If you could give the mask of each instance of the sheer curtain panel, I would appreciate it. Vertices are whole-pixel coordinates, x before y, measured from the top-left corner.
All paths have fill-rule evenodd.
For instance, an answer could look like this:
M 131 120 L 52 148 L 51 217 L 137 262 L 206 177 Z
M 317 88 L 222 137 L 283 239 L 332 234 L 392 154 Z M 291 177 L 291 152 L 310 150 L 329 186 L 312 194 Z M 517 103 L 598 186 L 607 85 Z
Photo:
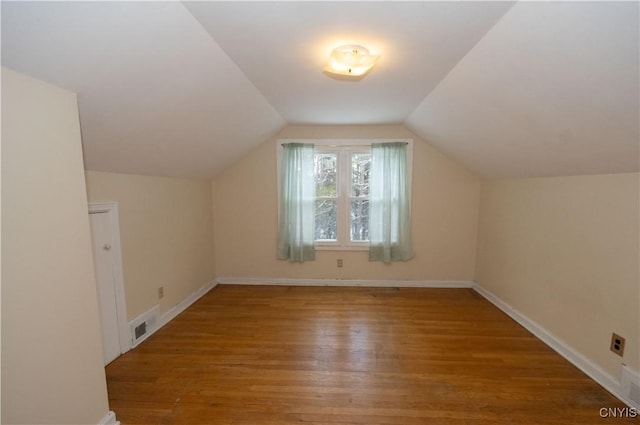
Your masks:
M 369 235 L 370 242 L 369 253 L 369 261 L 381 261 L 388 262 L 409 260 L 413 255 L 411 245 L 411 192 L 409 171 L 407 162 L 406 143 L 402 142 L 372 144 L 371 150 L 372 158 L 370 176 L 371 183 L 370 188 Z
M 315 192 L 314 169 L 314 148 L 313 144 L 289 143 L 283 145 L 281 163 L 279 224 L 278 247 L 278 258 L 301 262 L 315 259 L 314 239 L 315 233 Z

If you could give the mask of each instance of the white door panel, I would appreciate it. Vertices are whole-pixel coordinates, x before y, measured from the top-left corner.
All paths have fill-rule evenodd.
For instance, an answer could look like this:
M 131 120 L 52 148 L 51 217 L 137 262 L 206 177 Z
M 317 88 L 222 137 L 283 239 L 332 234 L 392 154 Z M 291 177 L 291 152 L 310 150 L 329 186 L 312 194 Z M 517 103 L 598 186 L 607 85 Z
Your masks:
M 111 232 L 112 226 L 110 212 L 90 213 L 93 255 L 98 297 L 102 331 L 104 364 L 108 364 L 121 354 L 116 291 L 115 266 L 113 244 Z

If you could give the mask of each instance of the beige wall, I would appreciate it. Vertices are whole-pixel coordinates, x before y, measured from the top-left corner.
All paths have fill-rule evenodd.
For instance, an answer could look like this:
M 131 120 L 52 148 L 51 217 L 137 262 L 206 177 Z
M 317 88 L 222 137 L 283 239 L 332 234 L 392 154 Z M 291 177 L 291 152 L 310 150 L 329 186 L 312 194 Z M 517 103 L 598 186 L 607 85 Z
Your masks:
M 132 320 L 158 303 L 162 314 L 179 303 L 215 277 L 211 186 L 210 182 L 193 180 L 87 171 L 86 176 L 89 202 L 114 201 L 118 202 L 123 269 L 128 320 Z M 159 286 L 164 286 L 164 298 L 158 299 Z
M 102 354 L 97 299 L 93 268 L 76 96 L 71 93 L 2 68 L 2 395 L 2 423 L 96 424 L 108 413 L 108 404 Z
M 472 280 L 474 275 L 476 230 L 480 183 L 476 177 L 445 157 L 402 126 L 290 126 L 237 162 L 216 178 L 214 185 L 214 200 L 216 259 L 216 269 L 218 277 L 317 278 L 396 280 Z M 276 260 L 277 224 L 277 186 L 276 143 L 278 138 L 414 138 L 413 195 L 413 239 L 415 258 L 405 263 L 394 263 L 390 265 L 368 262 L 368 252 L 317 251 L 316 261 L 300 264 Z M 344 268 L 338 269 L 335 263 L 338 258 L 344 259 Z
M 620 364 L 625 361 L 633 369 L 640 370 L 638 340 L 640 335 L 639 250 L 639 174 L 634 174 L 605 175 L 497 181 L 485 184 L 482 190 L 479 230 L 477 272 L 476 279 L 479 284 L 563 341 L 617 379 L 620 375 Z M 624 360 L 609 351 L 610 336 L 614 331 L 627 338 Z

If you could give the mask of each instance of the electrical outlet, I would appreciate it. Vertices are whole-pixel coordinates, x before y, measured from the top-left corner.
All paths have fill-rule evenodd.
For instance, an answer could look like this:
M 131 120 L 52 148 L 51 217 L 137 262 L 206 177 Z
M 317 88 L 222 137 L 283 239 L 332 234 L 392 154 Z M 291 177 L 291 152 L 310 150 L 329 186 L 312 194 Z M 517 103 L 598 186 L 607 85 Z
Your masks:
M 337 259 L 337 266 L 338 268 L 342 268 L 343 266 L 343 260 L 341 259 Z
M 159 287 L 158 290 L 158 298 L 161 299 L 164 297 L 164 287 Z
M 615 353 L 622 357 L 624 353 L 625 338 L 624 338 L 620 336 L 613 332 L 611 340 L 610 349 L 610 350 Z

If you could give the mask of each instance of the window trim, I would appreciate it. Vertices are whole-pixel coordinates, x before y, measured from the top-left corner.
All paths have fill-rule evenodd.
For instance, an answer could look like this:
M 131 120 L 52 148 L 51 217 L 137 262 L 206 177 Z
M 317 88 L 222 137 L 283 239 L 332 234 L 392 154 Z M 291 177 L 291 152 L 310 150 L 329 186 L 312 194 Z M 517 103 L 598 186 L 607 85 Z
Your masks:
M 347 151 L 351 153 L 370 152 L 371 145 L 375 143 L 407 142 L 407 161 L 410 180 L 413 179 L 412 169 L 413 159 L 413 139 L 400 138 L 388 139 L 371 138 L 367 139 L 324 139 L 292 138 L 290 139 L 277 139 L 277 192 L 278 218 L 280 214 L 280 184 L 282 145 L 289 143 L 310 143 L 315 145 L 316 152 L 340 152 Z M 347 203 L 350 198 L 350 178 L 343 178 L 341 182 L 343 186 L 338 188 L 338 212 L 339 228 L 345 229 L 343 237 L 347 241 L 315 241 L 315 250 L 322 251 L 369 251 L 369 242 L 351 241 L 349 233 L 350 225 L 350 217 L 348 213 Z M 338 174 L 345 173 L 350 177 L 351 173 L 350 155 L 338 155 Z M 344 189 L 347 196 L 339 196 Z

